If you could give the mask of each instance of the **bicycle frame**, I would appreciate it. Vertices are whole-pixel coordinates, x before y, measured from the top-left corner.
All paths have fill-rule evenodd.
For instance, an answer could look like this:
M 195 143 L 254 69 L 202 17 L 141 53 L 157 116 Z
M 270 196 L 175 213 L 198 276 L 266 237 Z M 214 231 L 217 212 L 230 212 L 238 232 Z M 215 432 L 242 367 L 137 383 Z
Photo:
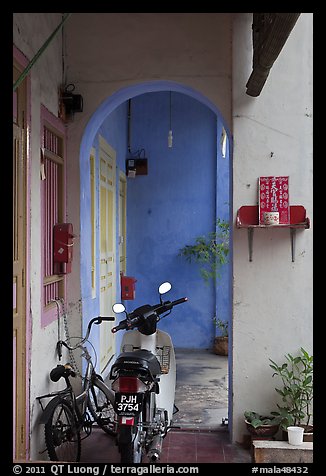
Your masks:
M 94 372 L 94 368 L 92 363 L 91 358 L 86 347 L 80 346 L 84 353 L 82 356 L 86 359 L 87 363 L 84 379 L 83 391 L 79 395 L 75 396 L 75 407 L 78 415 L 80 419 L 82 418 L 85 413 L 87 409 L 87 405 L 89 396 L 89 390 L 91 385 L 92 379 Z
M 69 400 L 75 415 L 79 428 L 83 427 L 85 420 L 84 415 L 86 414 L 89 392 L 94 371 L 94 368 L 90 356 L 86 347 L 79 345 L 78 347 L 82 348 L 83 352 L 82 356 L 86 359 L 87 363 L 84 380 L 83 391 L 78 395 L 76 395 L 72 387 L 69 377 L 65 377 L 66 384 L 66 388 L 62 390 L 53 392 L 35 398 L 39 401 L 39 402 L 43 411 L 40 421 L 41 423 L 45 423 L 52 410 L 53 407 L 57 404 L 58 400 L 64 399 Z M 41 401 L 46 398 L 53 398 L 49 404 L 44 408 Z
M 63 460 L 79 461 L 81 452 L 81 440 L 87 437 L 91 434 L 93 424 L 96 423 L 103 431 L 112 436 L 116 436 L 116 422 L 114 408 L 114 395 L 112 390 L 107 387 L 101 376 L 97 374 L 90 355 L 85 344 L 89 336 L 92 324 L 101 324 L 103 320 L 114 320 L 114 317 L 104 317 L 98 316 L 89 322 L 86 334 L 74 347 L 70 343 L 70 338 L 65 341 L 58 340 L 56 347 L 60 361 L 62 356 L 62 346 L 67 347 L 73 365 L 68 363 L 64 365 L 59 364 L 50 371 L 50 378 L 53 382 L 57 382 L 63 377 L 67 388 L 36 397 L 43 411 L 39 422 L 44 424 L 45 443 L 49 458 L 54 461 Z M 79 348 L 82 352 L 81 356 L 87 361 L 86 369 L 83 375 L 78 371 L 74 357 L 70 352 Z M 70 378 L 77 375 L 83 379 L 82 390 L 78 395 L 74 390 Z M 43 406 L 43 399 L 50 399 L 47 404 Z
M 65 399 L 70 401 L 79 428 L 82 428 L 85 422 L 85 416 L 87 411 L 89 396 L 89 392 L 92 385 L 95 372 L 91 357 L 86 346 L 82 345 L 87 341 L 93 323 L 99 324 L 104 320 L 114 320 L 114 318 L 108 317 L 100 317 L 100 316 L 90 321 L 85 337 L 75 346 L 71 346 L 63 341 L 59 341 L 58 344 L 63 345 L 69 350 L 75 350 L 79 348 L 83 351 L 82 356 L 86 360 L 87 364 L 84 376 L 83 391 L 78 395 L 75 394 L 68 376 L 64 376 L 66 384 L 66 388 L 62 390 L 53 392 L 37 397 L 35 398 L 38 400 L 43 411 L 40 421 L 42 423 L 46 422 L 53 408 L 60 400 Z M 98 379 L 97 385 L 107 396 L 112 403 L 114 402 L 114 395 L 111 389 L 108 388 L 106 384 Z M 45 398 L 53 398 L 44 408 L 41 400 Z

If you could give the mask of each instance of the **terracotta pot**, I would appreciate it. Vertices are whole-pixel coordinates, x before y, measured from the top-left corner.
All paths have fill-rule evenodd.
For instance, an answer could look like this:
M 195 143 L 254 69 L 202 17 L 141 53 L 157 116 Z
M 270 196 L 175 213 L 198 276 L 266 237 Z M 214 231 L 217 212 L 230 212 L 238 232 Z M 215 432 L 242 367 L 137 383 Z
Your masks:
M 214 344 L 213 349 L 215 354 L 227 356 L 228 354 L 228 337 L 215 337 L 214 340 Z
M 302 425 L 304 426 L 304 430 L 303 441 L 306 442 L 313 442 L 313 426 L 311 425 Z
M 245 421 L 246 425 L 249 432 L 252 435 L 260 437 L 270 437 L 274 436 L 277 432 L 279 428 L 279 424 L 273 425 L 262 425 L 256 428 L 254 428 L 246 419 Z

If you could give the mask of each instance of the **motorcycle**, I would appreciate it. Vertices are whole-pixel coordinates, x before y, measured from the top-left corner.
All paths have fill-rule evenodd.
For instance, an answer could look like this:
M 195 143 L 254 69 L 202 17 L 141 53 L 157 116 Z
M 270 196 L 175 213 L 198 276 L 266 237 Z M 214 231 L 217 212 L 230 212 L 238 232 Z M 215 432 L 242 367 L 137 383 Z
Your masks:
M 155 462 L 159 461 L 162 449 L 163 440 L 172 424 L 172 419 L 175 407 L 174 403 L 176 378 L 176 369 L 175 356 L 171 337 L 167 333 L 157 329 L 157 323 L 164 317 L 171 313 L 173 307 L 187 301 L 186 297 L 181 298 L 174 301 L 163 301 L 162 295 L 168 292 L 172 287 L 170 283 L 166 282 L 159 286 L 160 303 L 155 305 L 144 305 L 127 314 L 124 304 L 119 303 L 113 304 L 113 312 L 118 313 L 126 313 L 126 319 L 122 320 L 118 326 L 112 328 L 113 333 L 123 329 L 128 331 L 123 335 L 120 354 L 110 369 L 110 379 L 113 380 L 111 387 L 115 393 L 114 406 L 117 417 L 117 443 L 120 453 L 121 463 L 126 464 L 141 463 L 143 455 L 147 455 L 150 462 Z

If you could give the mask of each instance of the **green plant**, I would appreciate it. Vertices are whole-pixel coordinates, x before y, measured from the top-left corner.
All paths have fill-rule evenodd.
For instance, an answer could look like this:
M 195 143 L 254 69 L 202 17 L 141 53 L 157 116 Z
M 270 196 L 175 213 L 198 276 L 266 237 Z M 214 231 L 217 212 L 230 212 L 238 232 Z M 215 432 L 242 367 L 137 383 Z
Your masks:
M 216 230 L 205 235 L 201 235 L 195 239 L 195 243 L 191 245 L 186 245 L 179 250 L 179 256 L 183 256 L 190 263 L 194 261 L 200 265 L 200 273 L 205 282 L 208 283 L 210 279 L 215 279 L 220 276 L 218 271 L 221 266 L 227 263 L 229 248 L 229 223 L 224 220 L 217 219 L 216 224 Z
M 274 412 L 272 414 L 281 418 L 281 428 L 285 430 L 288 425 L 308 425 L 312 416 L 313 388 L 313 356 L 311 355 L 301 347 L 299 356 L 294 356 L 289 353 L 285 355 L 286 361 L 280 365 L 269 359 L 271 363 L 270 366 L 274 371 L 273 376 L 278 376 L 281 380 L 283 384 L 283 388 L 274 388 L 280 396 L 281 395 L 284 406 L 278 405 L 279 412 Z
M 259 413 L 252 411 L 245 411 L 244 414 L 245 420 L 249 423 L 255 428 L 257 428 L 263 425 L 277 425 L 280 423 L 280 419 L 278 416 L 274 416 L 271 412 L 271 416 L 264 416 L 259 414 Z
M 221 333 L 221 337 L 228 337 L 228 321 L 223 321 L 215 316 L 213 318 L 214 325 L 215 323 L 216 327 L 218 327 Z

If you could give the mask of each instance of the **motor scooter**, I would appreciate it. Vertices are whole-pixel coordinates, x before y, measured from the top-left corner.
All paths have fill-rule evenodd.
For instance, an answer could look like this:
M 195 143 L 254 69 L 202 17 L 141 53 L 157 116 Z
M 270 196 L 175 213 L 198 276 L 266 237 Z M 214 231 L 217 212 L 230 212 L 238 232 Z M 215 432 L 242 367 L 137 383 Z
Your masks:
M 127 314 L 124 304 L 117 303 L 112 307 L 115 313 L 125 312 L 127 318 L 123 320 L 117 326 L 112 328 L 113 333 L 123 329 L 128 331 L 123 336 L 120 354 L 110 369 L 110 377 L 113 381 L 112 388 L 115 393 L 114 407 L 117 417 L 117 443 L 120 453 L 121 463 L 127 464 L 141 463 L 145 454 L 151 463 L 159 461 L 162 449 L 163 440 L 171 426 L 175 405 L 176 366 L 174 350 L 171 338 L 167 333 L 156 328 L 159 320 L 171 313 L 173 307 L 187 301 L 186 297 L 172 301 L 163 301 L 162 295 L 168 292 L 172 286 L 168 281 L 159 285 L 160 303 L 155 305 L 144 305 Z

